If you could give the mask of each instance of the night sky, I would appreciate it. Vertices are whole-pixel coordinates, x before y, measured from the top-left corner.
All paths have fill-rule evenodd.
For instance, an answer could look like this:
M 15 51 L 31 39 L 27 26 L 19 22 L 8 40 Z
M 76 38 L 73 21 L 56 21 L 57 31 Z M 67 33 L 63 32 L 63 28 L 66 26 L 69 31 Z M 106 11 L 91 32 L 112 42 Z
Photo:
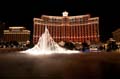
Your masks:
M 23 0 L 19 0 L 11 1 L 13 0 L 6 1 L 8 0 L 2 0 L 4 1 L 0 1 L 0 21 L 5 22 L 7 26 L 6 29 L 9 26 L 22 25 L 26 27 L 28 29 L 32 31 L 33 25 L 33 18 L 36 17 L 41 17 L 42 14 L 49 15 L 51 15 L 62 16 L 62 12 L 66 10 L 67 11 L 69 12 L 69 16 L 82 15 L 90 13 L 91 17 L 100 17 L 100 36 L 102 41 L 104 41 L 111 37 L 112 37 L 112 32 L 120 27 L 120 17 L 119 6 L 120 8 L 119 2 L 114 0 L 114 2 L 111 0 L 108 1 L 110 2 L 104 2 L 105 0 L 101 1 L 103 0 L 27 0 L 21 1 Z

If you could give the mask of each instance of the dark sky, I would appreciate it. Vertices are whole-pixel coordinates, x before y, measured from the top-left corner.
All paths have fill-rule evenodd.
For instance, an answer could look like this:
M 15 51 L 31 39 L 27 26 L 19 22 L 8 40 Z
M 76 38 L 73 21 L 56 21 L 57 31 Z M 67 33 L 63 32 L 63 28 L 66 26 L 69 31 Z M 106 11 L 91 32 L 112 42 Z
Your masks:
M 62 15 L 61 13 L 66 10 L 67 11 L 68 11 L 70 16 L 78 15 L 89 14 L 87 13 L 91 14 L 91 17 L 96 17 L 96 16 L 100 17 L 100 32 L 101 40 L 106 40 L 110 37 L 112 36 L 112 31 L 113 31 L 120 27 L 120 15 L 119 8 L 120 6 L 118 1 L 114 2 L 116 1 L 109 0 L 109 2 L 103 2 L 106 0 L 23 0 L 25 1 L 19 0 L 14 0 L 16 1 L 11 0 L 7 1 L 8 0 L 2 0 L 4 1 L 0 1 L 0 21 L 7 22 L 5 23 L 9 26 L 14 25 L 22 25 L 26 26 L 26 28 L 31 30 L 32 32 L 33 22 L 33 18 L 36 17 L 41 17 L 42 14 L 51 15 L 56 15 L 60 16 Z

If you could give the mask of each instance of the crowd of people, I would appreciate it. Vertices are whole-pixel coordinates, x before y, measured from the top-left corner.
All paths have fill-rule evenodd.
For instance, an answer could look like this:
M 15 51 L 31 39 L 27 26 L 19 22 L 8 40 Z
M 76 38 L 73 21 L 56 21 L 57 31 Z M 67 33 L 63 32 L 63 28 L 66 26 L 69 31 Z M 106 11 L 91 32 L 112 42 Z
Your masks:
M 115 51 L 119 49 L 120 49 L 120 45 L 116 44 L 116 41 L 109 41 L 107 44 L 107 46 L 98 44 L 89 44 L 86 42 L 81 43 L 81 44 L 69 42 L 64 42 L 64 45 L 61 47 L 63 47 L 70 50 L 77 50 L 85 52 L 89 52 L 93 49 L 95 49 L 97 51 L 105 51 L 110 52 L 111 51 Z M 16 41 L 10 41 L 6 42 L 4 41 L 0 41 L 0 48 L 20 48 L 25 49 L 32 48 L 34 45 L 29 42 L 31 41 L 27 41 L 24 43 L 20 43 Z
M 84 42 L 78 45 L 74 44 L 71 42 L 66 42 L 64 46 L 66 48 L 72 50 L 77 50 L 85 52 L 90 52 L 90 51 L 94 52 L 92 51 L 99 52 L 97 51 L 101 52 L 104 51 L 109 52 L 113 52 L 114 51 L 120 50 L 120 45 L 115 42 L 117 41 L 109 41 L 108 40 L 107 45 L 103 44 L 98 44 L 92 43 L 94 44 L 89 44 L 86 42 Z M 120 52 L 120 51 L 119 51 L 119 52 Z
M 0 41 L 0 48 L 23 48 L 23 49 L 31 47 L 30 46 L 30 44 L 28 42 L 24 43 L 21 42 L 21 43 L 17 41 Z

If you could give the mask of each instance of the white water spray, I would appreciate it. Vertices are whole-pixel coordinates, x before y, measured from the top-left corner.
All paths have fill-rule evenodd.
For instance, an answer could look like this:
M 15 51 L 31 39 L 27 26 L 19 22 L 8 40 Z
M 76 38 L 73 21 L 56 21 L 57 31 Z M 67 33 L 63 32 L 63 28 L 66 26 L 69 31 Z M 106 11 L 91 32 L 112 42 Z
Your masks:
M 39 39 L 37 44 L 32 48 L 24 51 L 21 51 L 21 53 L 26 53 L 36 55 L 43 55 L 48 54 L 61 53 L 69 54 L 74 53 L 80 53 L 80 51 L 72 50 L 68 50 L 59 46 L 53 39 L 50 34 L 47 28 L 48 27 L 45 27 L 45 31 Z

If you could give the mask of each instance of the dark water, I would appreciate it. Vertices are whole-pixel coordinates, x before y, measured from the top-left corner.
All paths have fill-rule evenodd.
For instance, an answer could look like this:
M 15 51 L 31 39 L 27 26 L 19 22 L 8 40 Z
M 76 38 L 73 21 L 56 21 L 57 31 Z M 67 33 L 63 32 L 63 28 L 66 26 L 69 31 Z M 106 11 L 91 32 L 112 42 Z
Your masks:
M 120 54 L 118 53 L 93 53 L 77 54 L 73 54 L 69 55 L 65 54 L 60 54 L 44 55 L 34 56 L 26 54 L 24 54 L 16 52 L 0 52 L 0 79 L 120 79 L 120 75 L 119 77 L 120 71 Z

